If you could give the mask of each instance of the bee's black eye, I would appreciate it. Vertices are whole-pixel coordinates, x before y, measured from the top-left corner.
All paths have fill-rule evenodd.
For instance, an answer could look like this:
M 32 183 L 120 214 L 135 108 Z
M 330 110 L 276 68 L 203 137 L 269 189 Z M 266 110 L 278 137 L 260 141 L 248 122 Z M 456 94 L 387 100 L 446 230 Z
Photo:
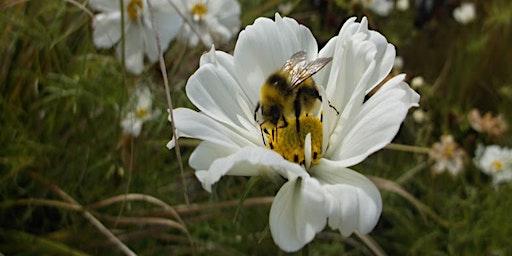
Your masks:
M 286 88 L 287 84 L 287 83 L 286 79 L 282 76 L 278 74 L 273 74 L 268 77 L 267 82 L 269 84 L 275 86 L 279 88 Z

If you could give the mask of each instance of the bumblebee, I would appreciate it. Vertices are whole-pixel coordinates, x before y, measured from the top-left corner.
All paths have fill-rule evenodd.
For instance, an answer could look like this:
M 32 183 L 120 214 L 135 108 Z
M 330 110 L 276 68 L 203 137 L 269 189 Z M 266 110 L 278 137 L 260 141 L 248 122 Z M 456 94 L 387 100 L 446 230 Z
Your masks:
M 273 131 L 277 128 L 285 128 L 288 124 L 285 118 L 295 117 L 297 134 L 300 130 L 299 116 L 303 113 L 310 113 L 314 108 L 318 99 L 321 103 L 322 98 L 315 83 L 311 77 L 328 64 L 333 58 L 319 58 L 313 61 L 306 61 L 306 51 L 299 51 L 291 56 L 280 69 L 270 75 L 262 87 L 260 96 L 260 100 L 257 104 L 254 113 L 254 118 L 258 123 L 257 116 L 258 112 L 261 108 L 261 114 L 263 121 L 258 125 L 268 134 L 267 127 Z M 331 106 L 337 112 L 335 108 Z

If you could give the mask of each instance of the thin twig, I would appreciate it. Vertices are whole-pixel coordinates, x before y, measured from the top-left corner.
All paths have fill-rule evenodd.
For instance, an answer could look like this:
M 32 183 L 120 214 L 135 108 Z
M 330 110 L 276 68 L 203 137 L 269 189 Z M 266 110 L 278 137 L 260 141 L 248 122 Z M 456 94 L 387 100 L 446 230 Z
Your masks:
M 137 255 L 128 247 L 122 242 L 108 229 L 89 212 L 85 210 L 82 213 L 85 218 L 103 234 L 113 243 L 125 254 L 131 256 Z M 31 177 L 37 180 L 42 183 L 59 196 L 65 201 L 83 208 L 80 204 L 79 204 L 70 196 L 65 192 L 55 185 L 51 183 L 47 180 L 38 174 L 34 172 L 30 171 L 29 174 Z
M 396 181 L 398 184 L 402 184 L 404 183 L 413 177 L 424 169 L 427 165 L 427 161 L 424 161 L 418 164 L 418 165 L 407 171 L 406 172 L 396 179 Z
M 378 256 L 385 256 L 387 255 L 383 249 L 371 236 L 367 235 L 363 235 L 356 231 L 355 230 L 355 235 L 360 238 L 373 253 Z
M 64 0 L 64 1 L 69 3 L 77 7 L 83 11 L 87 14 L 88 14 L 91 19 L 92 17 L 93 19 L 94 15 L 89 9 L 85 7 L 85 5 L 74 0 Z
M 98 218 L 111 222 L 115 222 L 120 224 L 137 225 L 153 225 L 164 226 L 178 229 L 182 231 L 186 231 L 185 230 L 184 226 L 175 221 L 169 219 L 154 217 L 125 217 L 113 216 L 102 214 L 97 214 Z
M 169 205 L 161 200 L 155 197 L 143 194 L 135 194 L 125 194 L 112 197 L 92 204 L 87 206 L 88 209 L 95 209 L 105 207 L 112 204 L 119 202 L 128 201 L 142 201 L 154 204 L 159 206 L 170 212 L 178 221 L 184 225 L 183 221 L 179 215 L 174 209 L 174 208 Z
M 388 149 L 402 151 L 417 153 L 421 153 L 428 154 L 430 150 L 429 148 L 423 147 L 413 146 L 400 144 L 390 143 L 384 148 Z
M 54 200 L 38 198 L 29 198 L 27 199 L 21 199 L 4 201 L 0 203 L 0 208 L 4 208 L 22 205 L 25 206 L 25 205 L 29 206 L 38 205 L 47 206 L 74 211 L 84 211 L 83 207 L 79 206 L 75 204 L 63 202 L 58 200 Z
M 452 59 L 452 55 L 450 55 L 447 60 L 446 60 L 440 73 L 436 80 L 432 86 L 432 91 L 434 91 L 434 92 L 441 87 L 441 86 L 444 82 L 448 74 L 451 67 Z
M 197 212 L 206 211 L 214 209 L 229 208 L 238 206 L 240 200 L 232 200 L 230 201 L 220 202 L 216 203 L 197 205 L 199 204 L 183 205 L 178 205 L 174 207 L 175 211 L 180 214 L 189 214 Z M 274 197 L 258 197 L 256 198 L 247 198 L 243 203 L 244 206 L 267 205 L 272 204 Z
M 401 186 L 393 181 L 378 177 L 374 176 L 366 176 L 374 183 L 375 183 L 378 188 L 394 192 L 401 196 L 407 200 L 411 203 L 417 208 L 424 219 L 426 219 L 425 214 L 427 214 L 441 225 L 447 228 L 451 226 L 450 222 L 444 219 L 436 213 L 429 207 L 416 198 L 407 191 Z
M 175 142 L 175 147 L 174 145 L 176 156 L 178 161 L 183 187 L 184 185 L 184 195 L 185 203 L 189 206 L 189 200 L 187 190 L 187 186 L 184 175 L 184 171 L 177 134 L 175 126 L 175 122 L 174 117 L 172 100 L 170 96 L 170 92 L 167 75 L 165 62 L 161 48 L 159 38 L 158 31 L 154 17 L 153 9 L 149 0 L 147 0 L 148 7 L 150 11 L 150 15 L 151 21 L 155 35 L 157 46 L 157 50 L 159 57 L 159 61 L 160 67 L 165 89 L 170 118 L 171 118 L 171 129 L 173 134 L 173 138 Z

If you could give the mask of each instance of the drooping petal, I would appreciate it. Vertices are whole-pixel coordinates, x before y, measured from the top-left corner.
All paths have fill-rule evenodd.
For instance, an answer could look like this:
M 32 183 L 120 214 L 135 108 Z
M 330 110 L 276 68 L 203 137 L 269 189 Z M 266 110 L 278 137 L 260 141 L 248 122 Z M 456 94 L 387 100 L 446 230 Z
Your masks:
M 267 18 L 257 18 L 253 25 L 249 25 L 240 34 L 234 52 L 234 57 L 235 69 L 238 75 L 239 80 L 250 99 L 254 102 L 250 105 L 255 106 L 260 94 L 261 87 L 269 75 L 277 70 L 295 53 L 302 50 L 306 50 L 310 60 L 315 59 L 317 54 L 317 44 L 312 34 L 308 28 L 298 24 L 295 20 L 288 18 L 281 18 L 277 13 L 275 17 L 275 22 Z
M 334 146 L 329 147 L 324 155 L 326 158 L 337 161 L 344 166 L 351 166 L 357 164 L 371 154 L 387 145 L 395 136 L 410 107 L 418 105 L 419 99 L 419 95 L 406 84 L 403 80 L 405 76 L 401 75 L 393 78 L 384 84 L 363 106 L 359 113 L 348 120 L 345 126 L 338 126 L 331 136 L 329 143 Z
M 193 169 L 198 170 L 207 170 L 216 159 L 223 158 L 228 156 L 236 152 L 236 150 L 232 148 L 210 142 L 211 141 L 202 141 L 196 148 L 192 153 L 189 159 L 189 164 Z
M 340 230 L 342 235 L 348 236 L 355 231 L 365 234 L 371 231 L 377 223 L 382 210 L 382 201 L 380 193 L 374 184 L 364 176 L 333 161 L 321 159 L 319 165 L 313 166 L 310 171 L 313 177 L 319 181 L 325 191 L 326 201 L 326 207 L 328 214 L 328 223 L 331 228 Z
M 101 48 L 109 48 L 119 41 L 121 37 L 121 15 L 120 11 L 114 11 L 116 12 L 102 13 L 98 14 L 94 16 L 93 23 L 93 40 L 96 47 Z
M 248 176 L 252 176 L 259 175 L 271 177 L 279 176 L 290 179 L 296 178 L 298 176 L 307 176 L 306 171 L 301 167 L 282 158 L 282 156 L 275 152 L 263 147 L 251 146 L 247 146 L 224 158 L 219 158 L 212 162 L 208 170 L 199 170 L 195 172 L 196 176 L 202 184 L 204 189 L 211 192 L 211 188 L 223 175 Z
M 298 178 L 290 180 L 284 184 L 278 192 L 272 204 L 269 219 L 271 234 L 276 244 L 282 249 L 287 252 L 297 251 L 312 240 L 316 234 L 322 230 L 325 226 L 328 214 L 325 207 L 325 200 L 324 191 L 317 180 L 309 178 Z

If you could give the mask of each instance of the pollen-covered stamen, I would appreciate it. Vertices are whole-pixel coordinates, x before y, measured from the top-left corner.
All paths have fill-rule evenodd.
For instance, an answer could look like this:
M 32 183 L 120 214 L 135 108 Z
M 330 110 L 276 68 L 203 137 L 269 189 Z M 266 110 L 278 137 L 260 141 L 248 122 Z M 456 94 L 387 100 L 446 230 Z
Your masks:
M 318 164 L 319 160 L 322 156 L 321 150 L 322 148 L 322 124 L 319 118 L 308 115 L 302 115 L 299 119 L 300 128 L 299 133 L 297 133 L 296 124 L 296 118 L 286 118 L 287 126 L 281 128 L 277 128 L 274 136 L 269 134 L 265 134 L 268 140 L 267 147 L 279 153 L 287 160 L 298 164 L 305 165 L 305 155 L 304 151 L 306 134 L 311 134 L 311 163 Z
M 202 20 L 204 15 L 208 12 L 208 10 L 207 6 L 203 3 L 197 3 L 193 5 L 190 11 L 193 18 L 193 20 L 197 22 Z
M 143 4 L 142 0 L 131 0 L 128 5 L 127 7 L 128 15 L 131 21 L 136 21 L 141 13 L 142 13 L 143 8 Z

